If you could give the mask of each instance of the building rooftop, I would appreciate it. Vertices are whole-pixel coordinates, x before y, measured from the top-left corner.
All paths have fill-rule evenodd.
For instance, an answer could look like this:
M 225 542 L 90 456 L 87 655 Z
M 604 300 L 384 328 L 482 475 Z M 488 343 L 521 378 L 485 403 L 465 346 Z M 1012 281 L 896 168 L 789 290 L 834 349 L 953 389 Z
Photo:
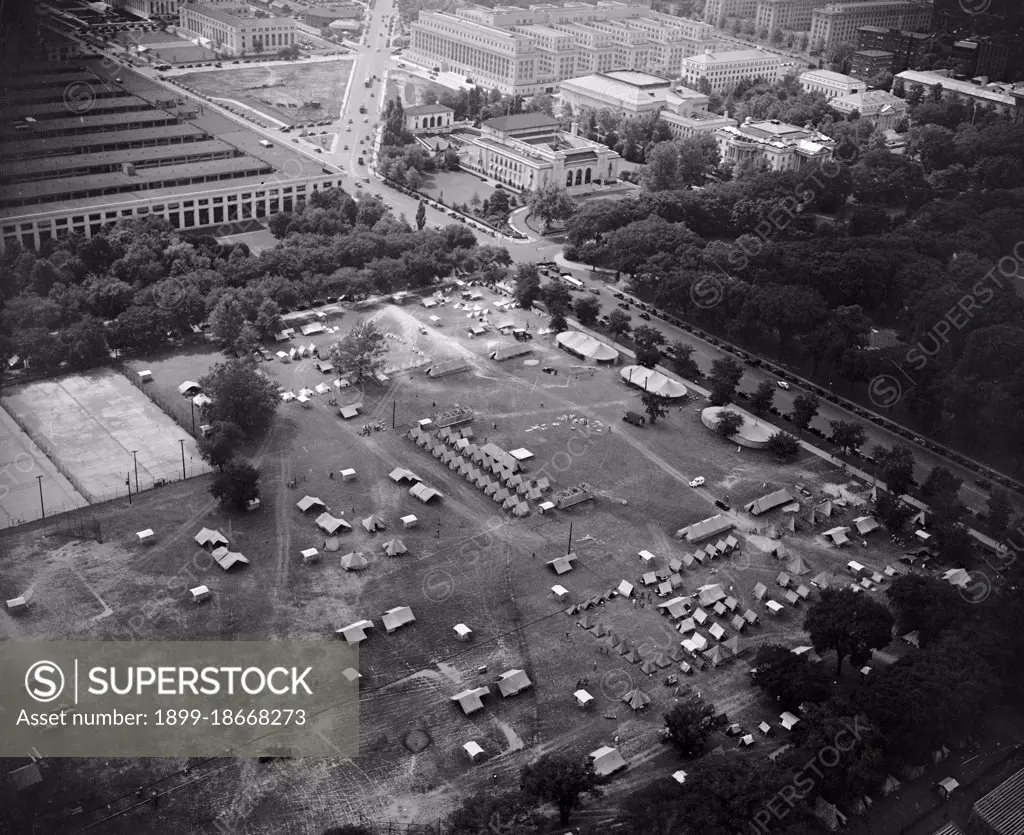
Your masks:
M 426 104 L 404 108 L 404 115 L 428 115 L 442 113 L 455 113 L 452 108 L 439 104 Z
M 645 105 L 656 105 L 664 102 L 671 84 L 668 80 L 639 73 L 622 73 L 594 74 L 561 81 L 560 86 L 564 89 L 583 91 L 610 101 L 618 102 L 623 106 L 635 109 Z M 644 83 L 638 84 L 618 79 L 622 75 L 633 75 L 648 80 Z
M 603 76 L 626 84 L 637 86 L 648 86 L 659 87 L 666 86 L 670 84 L 669 80 L 661 77 L 641 72 L 629 70 L 615 70 L 603 74 Z
M 236 26 L 245 16 L 230 11 L 198 3 L 185 3 L 179 8 L 183 11 L 191 11 L 232 26 Z
M 894 57 L 894 53 L 888 51 L 870 49 L 866 50 L 860 50 L 853 53 L 854 55 L 858 55 L 870 58 L 889 58 Z
M 883 90 L 873 90 L 864 92 L 851 94 L 833 99 L 829 105 L 841 109 L 857 109 L 863 111 L 873 110 L 877 108 L 893 107 L 900 103 L 905 104 L 903 100 Z
M 684 59 L 684 62 L 712 65 L 721 63 L 725 63 L 774 59 L 781 62 L 782 57 L 755 49 L 740 50 L 717 52 L 707 52 Z
M 30 132 L 24 139 L 20 134 L 16 139 L 0 142 L 0 160 L 8 160 L 25 157 L 34 159 L 61 153 L 67 153 L 77 148 L 86 147 L 100 148 L 111 143 L 130 142 L 138 146 L 164 139 L 179 139 L 189 136 L 206 136 L 204 131 L 189 123 L 165 125 L 128 132 L 114 131 L 55 137 L 34 137 Z M 183 147 L 180 143 L 174 142 L 172 147 Z
M 828 83 L 843 84 L 849 83 L 862 84 L 861 80 L 848 75 L 828 70 L 820 69 L 815 69 L 802 73 L 800 76 L 801 81 L 805 79 Z
M 917 83 L 927 87 L 941 84 L 944 89 L 956 93 L 986 100 L 996 104 L 1005 105 L 1014 105 L 1014 99 L 1008 87 L 1004 93 L 1001 88 L 993 89 L 980 86 L 967 81 L 963 81 L 947 77 L 936 73 L 910 70 L 906 70 L 897 74 L 895 78 L 901 78 L 906 83 L 912 84 Z
M 923 8 L 922 3 L 917 0 L 855 0 L 855 2 L 847 2 L 829 3 L 818 11 L 831 14 L 844 13 L 852 11 L 870 11 L 882 7 L 903 6 L 909 8 Z
M 546 127 L 557 128 L 559 121 L 543 113 L 535 112 L 533 113 L 526 113 L 494 118 L 483 122 L 483 126 L 495 131 L 506 132 L 525 129 Z

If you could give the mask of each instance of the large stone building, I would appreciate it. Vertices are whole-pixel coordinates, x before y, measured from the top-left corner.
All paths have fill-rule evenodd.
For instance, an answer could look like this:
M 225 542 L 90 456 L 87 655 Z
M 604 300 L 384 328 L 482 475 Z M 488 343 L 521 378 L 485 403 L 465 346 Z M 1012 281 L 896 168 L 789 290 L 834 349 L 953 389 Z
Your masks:
M 499 6 L 492 8 L 469 6 L 453 13 L 422 12 L 412 26 L 408 59 L 463 74 L 484 87 L 495 87 L 507 94 L 553 93 L 560 81 L 581 75 L 623 69 L 654 73 L 669 77 L 678 76 L 683 58 L 700 52 L 714 43 L 709 24 L 657 13 L 638 3 L 604 0 L 595 4 L 579 2 L 560 6 L 545 4 L 522 8 Z
M 247 55 L 274 52 L 295 44 L 297 27 L 293 19 L 281 17 L 251 17 L 246 15 L 244 7 L 230 7 L 218 8 L 208 5 L 191 3 L 180 6 L 179 26 L 187 36 L 196 38 L 216 51 L 232 55 Z
M 830 158 L 836 144 L 832 139 L 810 128 L 804 128 L 774 120 L 755 122 L 748 118 L 742 125 L 718 128 L 715 133 L 723 163 L 728 162 L 737 166 L 750 164 L 776 171 L 789 171 L 798 170 L 809 163 Z
M 730 93 L 740 81 L 746 79 L 761 79 L 772 82 L 781 78 L 792 64 L 782 57 L 756 49 L 715 52 L 709 49 L 703 53 L 683 60 L 680 74 L 683 85 L 699 91 L 702 81 L 707 81 L 713 93 Z
M 158 20 L 172 20 L 178 18 L 180 4 L 179 0 L 124 0 L 119 5 L 115 3 L 116 7 L 122 8 L 142 18 Z
M 939 72 L 927 72 L 906 70 L 895 75 L 893 83 L 895 87 L 899 79 L 907 92 L 918 84 L 927 94 L 937 86 L 941 86 L 944 96 L 956 95 L 978 104 L 991 106 L 997 112 L 1003 114 L 1014 114 L 1016 110 L 1016 100 L 1013 94 L 1023 88 L 1015 88 L 1007 84 L 996 84 L 980 85 L 951 78 Z
M 850 55 L 850 75 L 865 80 L 873 78 L 886 71 L 891 71 L 895 58 L 894 53 L 888 51 L 872 49 L 856 51 Z
M 703 132 L 711 132 L 720 127 L 737 124 L 735 120 L 708 112 L 709 97 L 684 87 L 674 86 L 670 80 L 652 75 L 630 71 L 615 71 L 603 74 L 594 74 L 564 81 L 560 86 L 561 100 L 579 112 L 608 110 L 627 120 L 641 119 L 657 114 L 676 138 L 685 138 Z
M 857 30 L 864 26 L 877 26 L 918 31 L 931 31 L 934 13 L 931 3 L 918 0 L 867 0 L 860 2 L 846 2 L 830 3 L 822 8 L 814 10 L 811 17 L 810 40 L 812 44 L 827 52 L 833 50 L 841 44 L 857 44 Z
M 918 32 L 880 26 L 866 25 L 858 28 L 856 42 L 857 50 L 874 50 L 892 53 L 893 58 L 888 69 L 894 73 L 909 69 L 915 69 L 925 54 L 931 50 L 932 36 L 924 32 Z
M 829 0 L 759 0 L 754 19 L 757 26 L 769 32 L 776 30 L 789 31 L 808 31 L 810 28 L 812 13 L 815 9 L 823 7 Z
M 730 18 L 741 18 L 752 19 L 756 13 L 759 0 L 706 0 L 703 15 L 704 21 L 719 28 L 723 28 L 726 20 Z
M 600 183 L 617 181 L 621 159 L 618 154 L 604 145 L 561 130 L 558 121 L 541 113 L 527 113 L 488 120 L 481 125 L 479 136 L 470 136 L 460 152 L 460 164 L 465 168 L 521 191 L 533 190 L 550 183 L 565 187 L 571 194 L 594 190 Z
M 453 125 L 454 109 L 436 103 L 406 107 L 403 112 L 406 129 L 412 133 L 446 133 L 451 131 Z
M 827 70 L 816 69 L 808 71 L 799 75 L 799 81 L 804 92 L 811 93 L 821 93 L 829 99 L 861 92 L 865 89 L 865 83 L 858 78 Z
M 828 105 L 838 114 L 846 118 L 856 111 L 861 119 L 872 122 L 876 128 L 885 131 L 892 130 L 907 117 L 908 105 L 905 101 L 883 90 L 871 90 L 833 98 Z

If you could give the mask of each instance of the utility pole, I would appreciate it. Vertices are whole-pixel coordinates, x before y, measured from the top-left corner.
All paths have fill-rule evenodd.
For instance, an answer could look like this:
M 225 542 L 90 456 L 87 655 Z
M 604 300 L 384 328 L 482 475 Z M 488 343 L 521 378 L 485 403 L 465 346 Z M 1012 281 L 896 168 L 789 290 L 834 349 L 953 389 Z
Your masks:
M 191 407 L 192 427 L 192 432 L 194 438 L 196 433 L 195 420 L 195 405 L 194 401 L 190 400 Z
M 131 484 L 131 474 L 129 473 L 126 479 L 126 484 L 128 488 L 128 492 L 129 504 L 132 505 L 133 503 L 132 499 Z
M 41 518 L 45 520 L 45 509 L 44 505 L 42 488 L 41 483 L 43 475 L 38 475 L 37 479 L 39 490 L 40 501 L 41 509 Z
M 184 481 L 186 478 L 185 462 L 184 447 L 184 439 L 180 439 L 179 442 L 181 450 L 182 472 Z
M 393 400 L 392 430 L 394 430 L 396 425 L 396 411 L 397 401 Z
M 571 553 L 571 547 L 573 527 L 573 523 L 574 522 L 570 521 L 570 525 L 569 532 L 567 548 L 567 555 Z
M 132 451 L 134 467 L 135 472 L 136 488 L 136 493 L 140 492 L 139 491 L 138 466 L 137 468 L 137 451 Z

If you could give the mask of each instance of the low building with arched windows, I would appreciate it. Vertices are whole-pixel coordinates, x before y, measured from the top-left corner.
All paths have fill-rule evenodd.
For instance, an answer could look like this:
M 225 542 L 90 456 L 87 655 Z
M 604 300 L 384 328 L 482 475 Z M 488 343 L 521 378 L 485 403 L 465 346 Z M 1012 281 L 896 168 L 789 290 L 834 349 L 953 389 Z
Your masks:
M 466 142 L 459 154 L 462 167 L 521 191 L 530 191 L 551 183 L 564 187 L 572 193 L 579 193 L 596 189 L 600 184 L 615 182 L 618 178 L 621 161 L 619 154 L 601 144 L 562 130 L 557 120 L 542 113 L 526 113 L 492 119 L 482 123 L 478 135 L 468 134 L 459 137 Z
M 450 132 L 455 114 L 452 108 L 438 104 L 427 104 L 404 108 L 405 128 L 414 134 L 425 133 Z

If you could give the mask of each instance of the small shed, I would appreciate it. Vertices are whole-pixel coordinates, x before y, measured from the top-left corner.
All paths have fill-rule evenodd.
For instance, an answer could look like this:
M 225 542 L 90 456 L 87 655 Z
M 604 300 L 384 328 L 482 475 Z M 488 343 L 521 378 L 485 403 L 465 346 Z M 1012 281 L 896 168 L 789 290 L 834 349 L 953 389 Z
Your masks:
M 473 762 L 478 758 L 483 755 L 484 751 L 482 747 L 475 741 L 472 741 L 465 743 L 463 747 L 470 761 Z
M 404 528 L 411 528 L 417 525 L 419 519 L 414 515 L 407 515 L 400 518 Z
M 564 586 L 556 585 L 551 588 L 552 592 L 558 601 L 564 601 L 568 596 L 569 592 Z
M 592 705 L 594 701 L 594 697 L 584 689 L 579 689 L 572 694 L 577 704 L 581 709 L 585 709 Z
M 643 550 L 639 552 L 639 556 L 644 564 L 649 564 L 655 560 L 656 558 L 654 554 L 648 550 Z
M 190 593 L 192 601 L 197 604 L 201 603 L 209 599 L 211 594 L 209 588 L 205 585 L 201 585 L 194 588 L 190 589 Z
M 350 468 L 341 470 L 341 476 L 343 482 L 348 482 L 356 479 L 356 470 Z
M 320 557 L 318 549 L 314 548 L 309 548 L 301 551 L 301 556 L 304 564 L 308 565 L 313 564 L 319 561 Z
M 357 417 L 359 414 L 359 410 L 357 406 L 353 405 L 349 405 L 339 408 L 339 414 L 343 419 L 348 420 Z
M 472 631 L 465 623 L 458 623 L 453 628 L 454 631 L 458 640 L 466 642 L 470 641 L 472 636 Z
M 145 530 L 137 532 L 136 536 L 139 542 L 140 543 L 144 543 L 151 542 L 155 535 L 153 529 L 145 529 Z
M 153 378 L 151 370 L 144 370 L 139 372 L 138 373 L 138 377 L 141 383 L 151 382 Z
M 29 603 L 27 596 L 20 596 L 6 601 L 6 608 L 10 614 L 21 614 L 27 611 Z

